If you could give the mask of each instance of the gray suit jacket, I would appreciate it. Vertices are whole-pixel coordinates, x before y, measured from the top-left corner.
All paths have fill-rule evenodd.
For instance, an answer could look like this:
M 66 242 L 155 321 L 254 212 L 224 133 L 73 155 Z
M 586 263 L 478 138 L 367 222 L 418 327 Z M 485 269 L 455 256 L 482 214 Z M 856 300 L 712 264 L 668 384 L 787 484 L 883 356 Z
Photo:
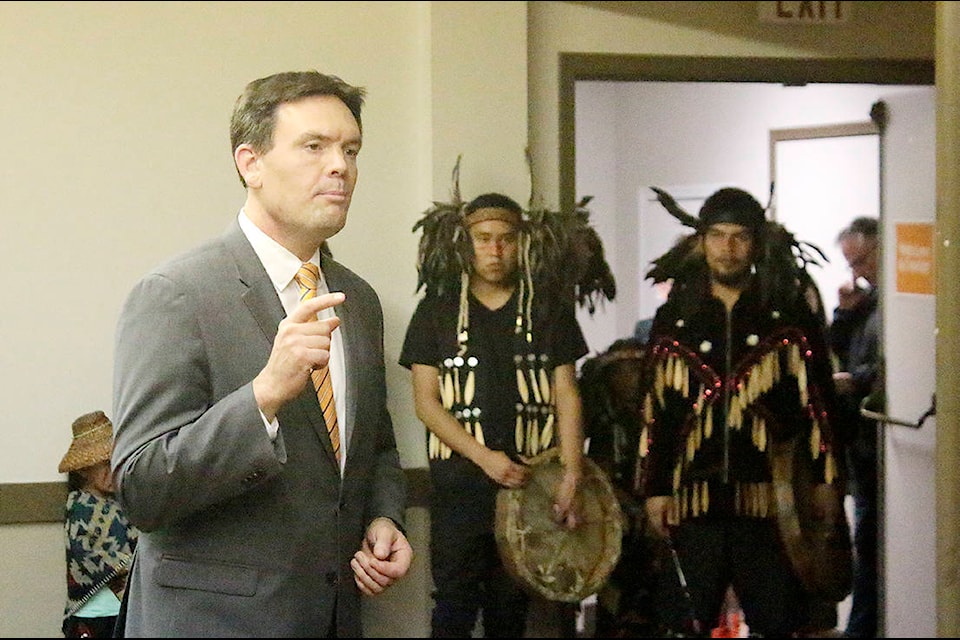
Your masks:
M 129 580 L 125 632 L 129 636 L 177 637 L 234 636 L 267 637 L 324 636 L 335 617 L 339 637 L 361 636 L 361 596 L 348 565 L 371 519 L 386 515 L 402 526 L 406 492 L 391 420 L 386 405 L 382 309 L 375 291 L 353 272 L 324 255 L 322 267 L 331 291 L 345 291 L 346 301 L 339 306 L 347 375 L 346 414 L 340 421 L 348 453 L 342 481 L 312 385 L 280 411 L 277 440 L 270 441 L 254 398 L 251 382 L 267 361 L 279 323 L 285 314 L 271 281 L 236 221 L 221 237 L 169 261 L 143 278 L 131 291 L 119 316 L 115 347 L 114 398 L 115 445 L 113 459 L 119 499 L 129 519 L 142 530 Z

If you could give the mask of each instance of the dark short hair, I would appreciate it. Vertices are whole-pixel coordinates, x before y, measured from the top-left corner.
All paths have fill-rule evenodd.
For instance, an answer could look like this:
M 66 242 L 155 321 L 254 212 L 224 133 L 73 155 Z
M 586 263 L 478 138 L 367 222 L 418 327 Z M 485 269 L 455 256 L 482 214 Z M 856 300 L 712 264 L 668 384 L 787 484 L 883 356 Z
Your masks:
M 333 96 L 338 98 L 348 107 L 362 132 L 361 112 L 366 92 L 364 88 L 351 85 L 334 75 L 323 74 L 315 70 L 297 72 L 282 72 L 255 80 L 247 84 L 242 94 L 236 99 L 230 122 L 231 153 L 242 144 L 248 144 L 259 153 L 264 153 L 272 148 L 276 119 L 276 113 L 279 106 L 313 96 Z M 241 174 L 241 183 L 246 186 Z
M 837 238 L 838 242 L 854 235 L 862 235 L 866 238 L 877 238 L 879 231 L 879 220 L 875 217 L 861 216 L 852 220 L 848 226 L 841 230 Z
M 704 231 L 710 226 L 720 223 L 732 223 L 747 227 L 756 233 L 765 221 L 764 209 L 754 197 L 744 190 L 732 187 L 724 187 L 715 192 L 706 199 L 699 212 L 700 228 Z
M 518 226 L 522 223 L 523 209 L 515 200 L 501 193 L 486 193 L 478 196 L 465 205 L 463 217 L 464 225 L 468 227 L 479 222 L 492 219 L 498 219 Z M 510 212 L 506 215 L 500 214 L 499 210 Z

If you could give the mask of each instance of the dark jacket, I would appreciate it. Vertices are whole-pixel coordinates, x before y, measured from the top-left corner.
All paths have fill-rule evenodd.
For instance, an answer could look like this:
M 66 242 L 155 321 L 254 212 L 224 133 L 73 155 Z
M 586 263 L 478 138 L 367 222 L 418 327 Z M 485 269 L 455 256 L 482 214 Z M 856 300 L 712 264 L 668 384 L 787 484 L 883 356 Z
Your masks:
M 860 415 L 860 405 L 864 398 L 882 386 L 879 355 L 880 345 L 880 321 L 879 292 L 875 287 L 863 303 L 852 309 L 836 309 L 829 333 L 830 345 L 837 359 L 839 370 L 849 372 L 853 381 L 853 392 L 839 396 L 838 424 L 843 424 L 849 430 L 851 439 L 850 450 L 855 457 L 854 462 L 861 460 L 870 467 L 876 465 L 876 422 Z
M 771 444 L 795 441 L 808 455 L 819 481 L 831 482 L 840 471 L 830 419 L 835 403 L 831 367 L 822 323 L 800 297 L 791 304 L 787 298 L 765 304 L 756 285 L 743 292 L 729 315 L 723 303 L 711 295 L 706 274 L 673 286 L 669 299 L 659 308 L 652 327 L 643 389 L 646 417 L 641 440 L 641 466 L 638 480 L 646 495 L 673 495 L 678 508 L 677 519 L 713 514 L 736 514 L 762 517 L 773 516 L 770 456 Z

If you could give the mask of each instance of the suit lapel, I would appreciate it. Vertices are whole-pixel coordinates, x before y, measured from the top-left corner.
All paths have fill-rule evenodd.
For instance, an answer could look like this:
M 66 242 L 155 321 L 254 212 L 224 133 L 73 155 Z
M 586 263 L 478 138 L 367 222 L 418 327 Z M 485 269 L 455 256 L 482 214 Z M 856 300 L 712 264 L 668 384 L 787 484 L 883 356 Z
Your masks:
M 225 245 L 233 258 L 237 269 L 237 276 L 242 291 L 240 297 L 268 341 L 271 349 L 276 336 L 278 324 L 286 317 L 285 312 L 270 278 L 252 247 L 240 228 L 239 224 L 235 219 L 224 237 Z M 297 399 L 280 411 L 282 416 L 296 407 L 313 429 L 322 443 L 331 463 L 337 465 L 336 459 L 322 413 L 312 383 L 308 383 Z
M 237 270 L 237 276 L 241 286 L 241 299 L 261 329 L 271 346 L 276 336 L 278 324 L 286 315 L 267 272 L 235 219 L 224 238 L 227 248 L 234 260 Z

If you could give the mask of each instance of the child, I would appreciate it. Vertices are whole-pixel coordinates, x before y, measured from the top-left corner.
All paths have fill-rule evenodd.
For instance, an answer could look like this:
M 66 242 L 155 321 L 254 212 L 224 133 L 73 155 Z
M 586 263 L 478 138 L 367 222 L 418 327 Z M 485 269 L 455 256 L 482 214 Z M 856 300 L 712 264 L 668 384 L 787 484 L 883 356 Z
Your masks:
M 65 514 L 67 597 L 62 628 L 65 638 L 112 637 L 138 532 L 127 520 L 114 496 L 110 460 L 113 439 L 112 424 L 101 410 L 78 417 L 72 424 L 73 439 L 57 470 L 68 475 L 68 493 Z

